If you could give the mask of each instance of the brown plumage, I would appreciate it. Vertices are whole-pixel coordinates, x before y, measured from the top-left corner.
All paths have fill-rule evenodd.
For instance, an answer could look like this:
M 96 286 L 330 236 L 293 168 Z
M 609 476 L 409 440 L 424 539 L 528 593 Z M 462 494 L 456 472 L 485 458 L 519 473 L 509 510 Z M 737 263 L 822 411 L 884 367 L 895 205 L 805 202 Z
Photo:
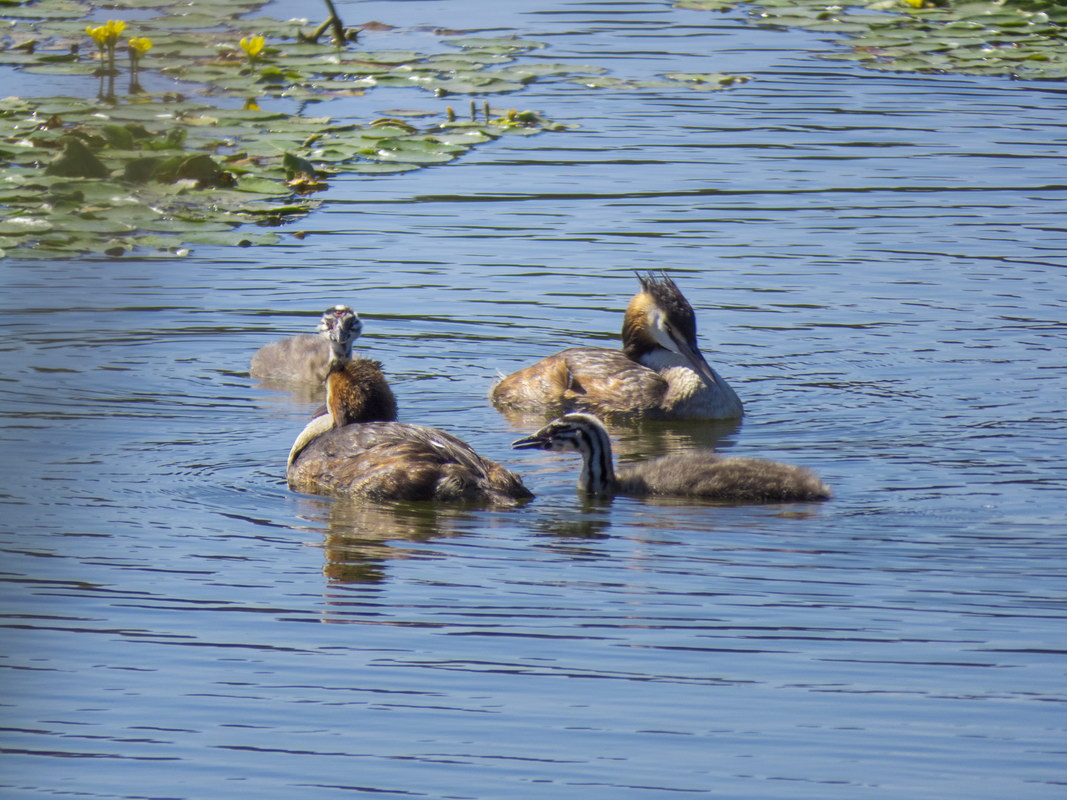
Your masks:
M 357 422 L 382 421 L 394 421 L 397 417 L 397 406 L 395 398 L 382 372 L 380 362 L 360 358 L 342 362 L 332 363 L 326 378 L 328 404 L 324 410 L 332 416 L 336 427 Z
M 459 502 L 511 506 L 533 496 L 518 476 L 500 465 L 480 456 L 461 439 L 438 429 L 396 422 L 359 423 L 329 430 L 314 438 L 293 456 L 287 472 L 289 485 L 296 491 L 361 498 L 378 501 L 422 501 Z
M 534 434 L 512 443 L 516 449 L 541 449 L 564 452 L 579 452 L 584 459 L 578 487 L 591 494 L 612 495 L 696 497 L 728 503 L 764 503 L 826 500 L 832 496 L 831 489 L 807 469 L 790 464 L 746 457 L 724 457 L 708 449 L 672 454 L 644 462 L 622 466 L 616 471 L 613 464 L 610 440 L 601 422 L 593 415 L 574 413 L 554 420 Z
M 501 411 L 524 411 L 555 415 L 575 411 L 586 411 L 607 416 L 628 416 L 657 419 L 731 419 L 743 416 L 742 402 L 723 378 L 706 362 L 697 345 L 695 313 L 670 277 L 638 276 L 642 289 L 632 297 L 626 311 L 622 328 L 623 350 L 583 347 L 564 350 L 503 378 L 490 392 L 491 401 Z
M 296 439 L 288 457 L 287 476 L 290 487 L 298 491 L 375 500 L 462 502 L 509 506 L 532 497 L 518 476 L 496 463 L 482 457 L 459 438 L 438 429 L 390 421 L 396 416 L 396 403 L 374 362 L 350 360 L 352 331 L 358 328 L 358 318 L 346 306 L 327 310 L 320 327 L 331 348 L 332 356 L 326 382 L 326 413 L 312 419 Z
M 327 381 L 327 397 L 331 397 L 335 407 L 331 410 L 334 418 L 342 425 L 353 422 L 388 421 L 397 419 L 397 406 L 395 397 L 382 371 L 382 365 L 378 361 L 352 356 L 352 346 L 362 332 L 362 321 L 349 306 L 337 305 L 326 309 L 318 325 L 319 335 L 312 337 L 322 344 L 329 356 L 318 379 Z M 307 347 L 300 348 L 293 346 L 292 355 L 298 355 L 302 351 L 318 364 L 318 353 Z M 280 347 L 301 337 L 292 337 L 272 344 Z M 328 410 L 325 405 L 316 411 L 315 417 L 326 414 Z M 313 373 L 317 375 L 320 371 L 316 366 Z M 261 353 L 272 345 L 261 348 Z M 334 390 L 328 389 L 331 382 Z

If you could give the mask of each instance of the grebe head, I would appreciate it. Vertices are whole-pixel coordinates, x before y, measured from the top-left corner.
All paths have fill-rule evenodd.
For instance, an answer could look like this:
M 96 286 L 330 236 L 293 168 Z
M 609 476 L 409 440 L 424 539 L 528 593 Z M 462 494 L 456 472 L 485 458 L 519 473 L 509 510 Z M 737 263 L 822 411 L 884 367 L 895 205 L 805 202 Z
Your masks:
M 318 331 L 330 344 L 334 359 L 347 359 L 351 357 L 352 345 L 362 332 L 362 323 L 359 317 L 350 307 L 343 305 L 336 305 L 325 310 L 318 326 Z
M 592 494 L 611 494 L 616 486 L 610 439 L 602 423 L 594 416 L 582 413 L 571 413 L 554 420 L 531 436 L 513 442 L 512 447 L 516 449 L 541 449 L 560 452 L 578 452 L 583 458 L 582 472 L 577 483 L 581 489 Z
M 609 441 L 608 435 L 602 423 L 593 415 L 581 413 L 572 413 L 553 420 L 532 435 L 512 442 L 513 449 L 540 449 L 561 452 L 589 452 L 591 443 L 596 443 L 602 446 Z
M 672 279 L 663 274 L 659 277 L 638 274 L 642 289 L 632 299 L 626 311 L 623 328 L 624 351 L 632 358 L 640 361 L 642 356 L 654 349 L 661 348 L 681 356 L 689 366 L 711 384 L 717 383 L 714 375 L 698 347 L 695 314 L 691 306 Z

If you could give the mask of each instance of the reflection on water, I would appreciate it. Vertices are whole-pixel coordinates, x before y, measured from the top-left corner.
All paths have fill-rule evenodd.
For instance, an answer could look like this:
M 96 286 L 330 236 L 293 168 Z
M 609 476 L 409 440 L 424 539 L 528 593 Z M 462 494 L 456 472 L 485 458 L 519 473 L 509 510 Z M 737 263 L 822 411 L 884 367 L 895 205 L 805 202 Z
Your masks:
M 864 72 L 808 58 L 818 33 L 748 29 L 737 15 L 646 5 L 447 4 L 416 2 L 368 4 L 359 13 L 398 25 L 366 46 L 425 50 L 408 26 L 501 27 L 550 44 L 530 60 L 589 62 L 635 80 L 666 72 L 739 72 L 755 80 L 728 92 L 590 90 L 539 80 L 513 99 L 581 127 L 564 133 L 503 139 L 440 169 L 336 182 L 303 241 L 247 250 L 201 250 L 183 261 L 2 262 L 0 420 L 2 646 L 4 797 L 291 797 L 347 793 L 430 797 L 658 798 L 679 792 L 756 800 L 1062 796 L 1064 571 L 1065 257 L 1061 94 L 1050 83 Z M 746 402 L 744 422 L 612 424 L 611 435 L 621 462 L 695 446 L 807 465 L 835 487 L 835 500 L 810 508 L 584 499 L 575 491 L 576 458 L 509 449 L 545 420 L 503 418 L 485 400 L 495 378 L 571 345 L 615 346 L 634 271 L 664 268 L 685 282 L 706 354 Z M 324 306 L 350 302 L 367 322 L 360 353 L 383 362 L 405 420 L 445 428 L 521 474 L 538 497 L 520 511 L 364 506 L 294 494 L 285 487 L 284 458 L 321 392 L 260 385 L 246 377 L 249 356 L 268 340 L 310 330 Z M 451 101 L 386 89 L 323 107 L 341 119 L 405 108 L 437 111 Z
M 267 391 L 291 393 L 293 401 L 309 404 L 317 403 L 322 404 L 324 399 L 324 386 L 315 383 L 264 378 L 256 380 L 256 385 L 260 388 Z
M 654 421 L 619 418 L 606 420 L 606 424 L 613 435 L 613 450 L 617 456 L 623 456 L 623 460 L 648 458 L 681 449 L 707 448 L 716 449 L 725 448 L 741 428 L 741 419 L 697 421 Z M 516 435 L 522 434 L 527 435 L 537 430 L 552 418 L 551 414 L 543 415 L 510 411 L 503 415 Z
M 364 502 L 304 496 L 299 497 L 300 517 L 308 522 L 308 531 L 325 531 L 323 573 L 333 582 L 376 582 L 385 579 L 388 560 L 408 558 L 410 551 L 396 545 L 400 542 L 425 542 L 459 534 L 455 524 L 462 519 L 463 511 L 433 504 L 372 504 Z

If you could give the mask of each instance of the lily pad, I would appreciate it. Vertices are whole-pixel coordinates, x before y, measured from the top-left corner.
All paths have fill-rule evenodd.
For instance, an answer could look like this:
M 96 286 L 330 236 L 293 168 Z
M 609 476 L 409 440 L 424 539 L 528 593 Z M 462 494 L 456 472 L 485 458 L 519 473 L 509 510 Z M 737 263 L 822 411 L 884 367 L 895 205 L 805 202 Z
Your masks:
M 348 170 L 350 172 L 372 175 L 377 174 L 390 174 L 411 171 L 419 168 L 419 165 L 411 163 L 398 164 L 376 163 L 364 163 L 351 166 Z
M 178 253 L 188 242 L 271 244 L 276 238 L 250 235 L 236 241 L 227 235 L 247 223 L 280 224 L 300 217 L 318 205 L 301 195 L 328 188 L 323 178 L 343 172 L 371 177 L 451 162 L 476 146 L 506 135 L 529 135 L 562 128 L 531 112 L 477 110 L 463 123 L 443 104 L 415 113 L 429 118 L 418 126 L 397 117 L 371 123 L 347 124 L 260 108 L 271 98 L 292 98 L 305 105 L 334 96 L 360 94 L 384 85 L 415 87 L 439 96 L 500 94 L 518 91 L 533 80 L 566 78 L 574 72 L 567 64 L 517 64 L 524 54 L 546 47 L 542 42 L 506 37 L 481 37 L 443 32 L 448 50 L 433 54 L 402 50 L 346 49 L 299 38 L 307 22 L 251 16 L 263 2 L 246 0 L 219 6 L 175 0 L 111 0 L 107 15 L 121 18 L 125 9 L 154 9 L 152 15 L 134 14 L 123 36 L 150 38 L 152 46 L 139 61 L 140 70 L 163 73 L 202 99 L 191 100 L 175 92 L 120 94 L 135 81 L 121 36 L 113 81 L 98 74 L 104 64 L 84 30 L 91 7 L 71 0 L 39 0 L 32 4 L 5 5 L 9 48 L 0 52 L 0 63 L 19 69 L 84 78 L 85 98 L 99 91 L 110 96 L 94 100 L 68 97 L 10 98 L 0 105 L 0 156 L 3 160 L 0 205 L 4 214 L 3 249 L 6 254 L 95 252 L 118 256 L 140 246 Z M 265 47 L 250 56 L 238 42 L 256 32 L 266 37 Z
M 64 151 L 45 168 L 45 174 L 61 177 L 96 178 L 106 178 L 110 176 L 110 171 L 79 138 L 70 137 L 65 140 Z
M 55 227 L 51 221 L 42 218 L 27 216 L 19 216 L 0 221 L 0 235 L 11 236 L 26 236 L 32 234 L 42 234 L 50 231 Z
M 492 38 L 468 37 L 448 40 L 449 43 L 469 51 L 475 51 L 481 53 L 519 53 L 546 47 L 544 43 L 536 41 L 505 37 Z
M 928 0 L 915 9 L 905 0 L 861 0 L 847 6 L 820 0 L 758 0 L 745 6 L 756 24 L 803 28 L 852 36 L 843 40 L 851 49 L 825 54 L 825 58 L 858 62 L 872 69 L 920 72 L 953 72 L 1008 75 L 1019 78 L 1059 80 L 1067 76 L 1067 9 L 1052 2 L 1040 9 L 1000 0 L 951 3 Z M 674 5 L 685 9 L 721 11 L 734 5 L 723 0 L 679 0 Z
M 65 0 L 59 0 L 55 2 L 43 3 L 10 7 L 5 5 L 3 12 L 4 17 L 15 19 L 59 19 L 67 17 L 83 18 L 91 13 L 91 7 L 82 4 Z
M 751 78 L 747 76 L 733 75 L 722 73 L 668 73 L 663 76 L 670 80 L 678 81 L 693 87 L 709 90 L 722 89 L 748 82 Z

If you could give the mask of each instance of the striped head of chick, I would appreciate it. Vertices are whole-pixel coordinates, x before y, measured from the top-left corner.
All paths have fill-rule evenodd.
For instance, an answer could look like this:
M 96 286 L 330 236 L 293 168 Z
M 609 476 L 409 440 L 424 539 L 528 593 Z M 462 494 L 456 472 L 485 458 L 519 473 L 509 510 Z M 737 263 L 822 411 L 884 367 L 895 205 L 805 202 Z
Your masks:
M 318 331 L 330 344 L 335 357 L 342 358 L 350 357 L 353 343 L 362 333 L 362 322 L 358 316 L 351 307 L 344 305 L 337 305 L 326 309 L 323 314 L 318 325 Z

